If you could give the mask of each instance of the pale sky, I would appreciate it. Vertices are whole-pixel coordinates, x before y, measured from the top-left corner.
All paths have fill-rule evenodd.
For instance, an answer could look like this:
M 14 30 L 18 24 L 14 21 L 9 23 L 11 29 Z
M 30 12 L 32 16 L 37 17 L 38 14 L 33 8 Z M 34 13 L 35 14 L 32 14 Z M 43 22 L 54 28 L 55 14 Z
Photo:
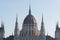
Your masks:
M 28 10 L 29 10 L 29 3 L 31 5 L 32 15 L 34 15 L 34 16 L 37 22 L 38 28 L 40 30 L 40 27 L 41 27 L 41 18 L 42 18 L 42 13 L 43 13 L 43 17 L 44 17 L 44 26 L 45 26 L 45 32 L 46 32 L 46 35 L 48 33 L 48 35 L 52 36 L 52 37 L 55 37 L 55 28 L 56 28 L 57 19 L 59 23 L 60 23 L 60 0 L 0 0 L 0 24 L 1 24 L 1 22 L 3 20 L 5 26 L 5 37 L 7 37 L 11 35 L 14 34 L 14 28 L 15 28 L 15 19 L 16 19 L 16 13 L 18 16 L 19 29 L 21 30 L 22 27 L 22 23 L 23 23 L 25 17 L 28 15 Z M 60 24 L 59 25 L 60 25 Z

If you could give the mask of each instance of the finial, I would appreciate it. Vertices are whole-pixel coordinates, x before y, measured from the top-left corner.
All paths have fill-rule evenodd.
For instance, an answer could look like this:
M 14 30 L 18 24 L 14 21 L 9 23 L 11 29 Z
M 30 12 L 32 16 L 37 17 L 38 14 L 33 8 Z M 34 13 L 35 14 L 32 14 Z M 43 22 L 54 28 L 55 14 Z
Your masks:
M 31 15 L 31 6 L 29 4 L 29 15 Z
M 16 23 L 18 19 L 18 18 L 16 13 Z
M 56 31 L 57 31 L 59 27 L 58 22 L 58 20 L 56 26 Z
M 4 27 L 3 21 L 1 21 L 1 27 Z
M 58 27 L 58 20 L 56 26 Z
M 58 22 L 57 20 L 57 24 L 58 26 Z
M 43 12 L 42 14 L 42 23 L 43 21 Z

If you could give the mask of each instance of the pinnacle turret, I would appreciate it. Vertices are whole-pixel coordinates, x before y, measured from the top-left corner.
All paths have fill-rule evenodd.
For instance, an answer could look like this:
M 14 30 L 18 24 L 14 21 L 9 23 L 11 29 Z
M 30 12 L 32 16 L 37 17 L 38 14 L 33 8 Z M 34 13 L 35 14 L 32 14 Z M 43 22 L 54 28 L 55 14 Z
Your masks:
M 4 28 L 4 25 L 2 20 L 1 23 L 1 27 Z
M 4 33 L 5 34 L 4 26 L 3 21 L 1 21 L 1 25 L 2 35 L 3 39 L 5 37 Z
M 41 34 L 45 34 L 44 24 L 43 20 L 43 16 L 42 14 L 42 18 L 41 27 Z
M 14 40 L 17 40 L 19 34 L 18 23 L 18 19 L 16 15 L 16 20 L 15 27 L 14 36 Z
M 56 26 L 56 30 L 57 32 L 59 25 L 57 20 L 57 22 Z
M 29 15 L 31 15 L 31 6 L 29 4 Z
M 16 18 L 15 29 L 16 34 L 18 31 L 18 19 L 16 15 Z

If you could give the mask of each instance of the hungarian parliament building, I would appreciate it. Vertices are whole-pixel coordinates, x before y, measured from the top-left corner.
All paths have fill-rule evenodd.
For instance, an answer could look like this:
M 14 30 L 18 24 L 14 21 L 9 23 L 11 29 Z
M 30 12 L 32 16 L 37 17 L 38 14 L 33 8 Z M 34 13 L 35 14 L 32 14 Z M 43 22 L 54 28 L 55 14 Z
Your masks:
M 29 6 L 29 12 L 27 16 L 25 18 L 23 22 L 21 31 L 18 30 L 18 19 L 16 15 L 16 19 L 15 26 L 14 35 L 12 35 L 6 38 L 4 37 L 5 29 L 4 31 L 4 26 L 3 22 L 1 23 L 0 32 L 0 40 L 60 40 L 60 29 L 57 21 L 55 33 L 55 38 L 53 38 L 48 35 L 46 37 L 45 33 L 45 29 L 43 17 L 42 15 L 41 25 L 41 29 L 39 30 L 38 31 L 37 23 L 35 18 L 31 13 L 31 8 Z

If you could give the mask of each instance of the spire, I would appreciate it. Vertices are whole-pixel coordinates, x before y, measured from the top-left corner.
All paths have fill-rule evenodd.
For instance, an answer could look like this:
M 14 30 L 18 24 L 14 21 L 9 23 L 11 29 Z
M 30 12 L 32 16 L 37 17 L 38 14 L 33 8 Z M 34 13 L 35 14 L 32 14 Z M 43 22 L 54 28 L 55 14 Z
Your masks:
M 18 31 L 18 19 L 16 14 L 16 21 L 15 26 Z
M 58 20 L 56 26 L 57 28 L 58 26 Z
M 42 16 L 42 19 L 41 26 L 44 26 L 43 18 L 43 14 Z
M 44 24 L 43 20 L 43 16 L 42 14 L 42 18 L 41 27 L 41 34 L 45 34 Z
M 58 29 L 59 25 L 58 24 L 58 20 L 56 26 L 56 32 Z
M 18 35 L 18 30 L 19 32 L 18 25 L 18 19 L 16 14 L 16 19 L 15 28 L 14 35 Z
M 3 37 L 4 38 L 5 37 L 4 33 L 5 35 L 4 25 L 3 21 L 1 21 L 1 25 Z
M 31 6 L 29 4 L 29 15 L 31 15 Z
M 42 19 L 41 26 L 45 27 L 44 26 L 43 17 L 43 13 L 42 15 Z
M 1 22 L 1 28 L 5 29 L 4 28 L 4 25 L 2 20 Z
M 18 40 L 17 39 L 19 35 L 18 23 L 18 18 L 16 14 L 16 21 L 15 25 L 14 36 L 14 40 Z
M 16 24 L 18 24 L 18 19 L 16 14 Z

